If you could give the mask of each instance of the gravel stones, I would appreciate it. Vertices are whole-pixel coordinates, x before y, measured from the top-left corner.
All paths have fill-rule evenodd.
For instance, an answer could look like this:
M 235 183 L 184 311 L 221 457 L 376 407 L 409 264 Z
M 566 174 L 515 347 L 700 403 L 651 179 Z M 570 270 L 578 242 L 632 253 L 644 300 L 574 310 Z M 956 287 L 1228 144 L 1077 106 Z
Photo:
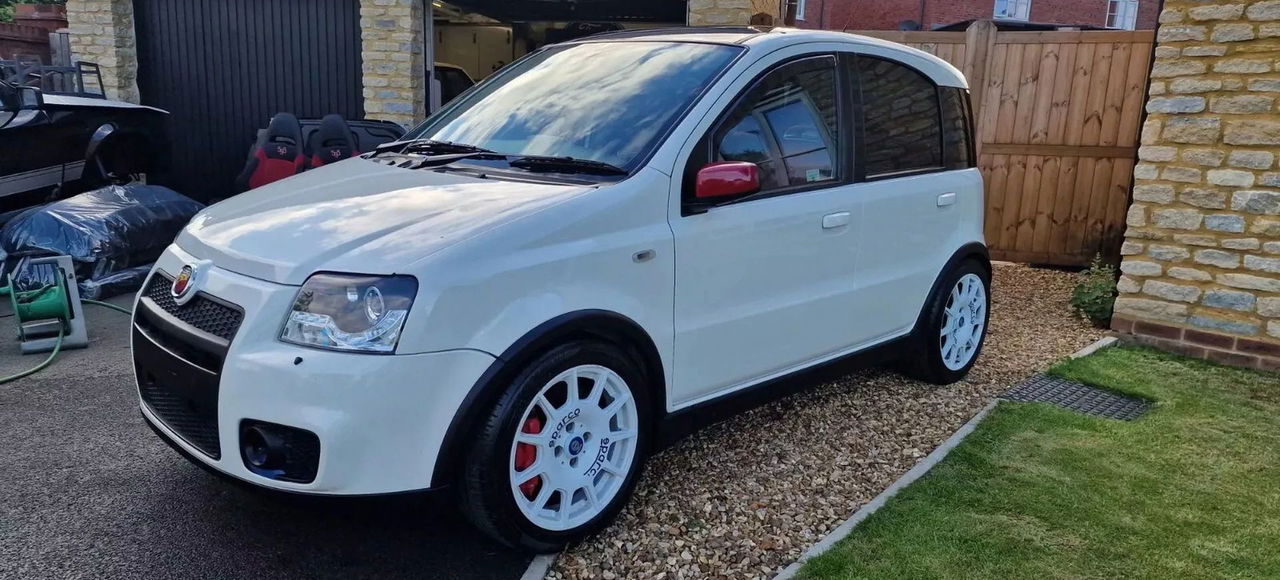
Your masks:
M 774 575 L 936 447 L 995 396 L 1057 360 L 1100 338 L 1103 333 L 1071 314 L 1067 301 L 1076 279 L 1068 272 L 996 263 L 990 333 L 978 363 L 966 381 L 943 387 L 924 385 L 885 369 L 869 369 L 805 391 L 706 428 L 652 458 L 631 502 L 613 526 L 562 554 L 549 576 L 558 579 L 768 578 Z

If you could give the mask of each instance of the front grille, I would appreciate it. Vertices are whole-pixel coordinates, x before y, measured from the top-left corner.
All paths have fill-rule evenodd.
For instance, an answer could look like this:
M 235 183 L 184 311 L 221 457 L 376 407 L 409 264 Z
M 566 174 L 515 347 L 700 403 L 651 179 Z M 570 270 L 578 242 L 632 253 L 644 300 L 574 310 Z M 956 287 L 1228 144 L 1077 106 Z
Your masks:
M 239 310 L 215 300 L 202 293 L 198 294 L 185 304 L 179 306 L 174 299 L 170 290 L 174 280 L 162 272 L 157 271 L 142 294 L 166 312 L 185 323 L 205 332 L 221 338 L 229 342 L 235 335 L 243 319 L 243 313 Z
M 220 441 L 216 414 L 201 413 L 192 408 L 189 401 L 175 395 L 167 386 L 156 380 L 140 377 L 139 384 L 141 396 L 151 410 L 171 429 L 177 433 L 186 441 L 214 459 L 220 459 Z
M 173 278 L 157 270 L 144 289 L 135 313 L 133 332 L 134 363 L 141 398 L 158 419 L 187 443 L 214 459 L 220 459 L 220 441 L 217 406 L 222 366 L 231 342 L 243 320 L 243 312 L 239 307 L 199 291 L 186 304 L 178 305 L 170 292 Z
M 217 412 L 220 375 L 191 363 L 154 341 L 141 326 L 134 325 L 132 339 L 134 365 L 141 399 L 161 421 L 188 443 L 214 459 L 220 458 L 219 432 L 217 421 Z

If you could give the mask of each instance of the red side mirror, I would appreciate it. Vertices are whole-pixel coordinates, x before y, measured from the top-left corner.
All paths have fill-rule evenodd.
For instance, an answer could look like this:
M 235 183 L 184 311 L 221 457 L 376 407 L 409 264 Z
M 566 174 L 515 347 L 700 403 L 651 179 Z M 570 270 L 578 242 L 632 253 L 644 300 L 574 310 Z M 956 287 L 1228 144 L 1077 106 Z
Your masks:
M 697 173 L 695 185 L 695 197 L 701 199 L 740 195 L 754 193 L 760 189 L 759 176 L 759 169 L 756 164 L 748 162 L 719 162 L 704 166 Z

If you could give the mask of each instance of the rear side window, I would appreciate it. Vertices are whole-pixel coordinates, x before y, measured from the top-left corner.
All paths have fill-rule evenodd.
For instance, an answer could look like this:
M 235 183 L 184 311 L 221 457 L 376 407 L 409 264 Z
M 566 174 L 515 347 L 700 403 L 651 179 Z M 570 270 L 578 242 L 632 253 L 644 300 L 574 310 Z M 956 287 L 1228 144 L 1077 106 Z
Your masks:
M 834 57 L 824 56 L 794 62 L 771 72 L 752 87 L 714 133 L 712 140 L 713 159 L 717 161 L 747 161 L 759 165 L 762 192 L 794 186 L 799 186 L 839 179 L 840 153 L 837 120 L 838 103 Z
M 943 132 L 938 88 L 933 82 L 918 72 L 901 64 L 873 57 L 859 56 L 857 59 L 864 117 L 863 132 L 865 172 L 868 177 L 874 177 L 932 169 L 943 168 Z
M 968 91 L 955 87 L 941 87 L 944 149 L 944 162 L 946 169 L 952 170 L 973 168 L 975 164 L 972 142 L 972 123 Z

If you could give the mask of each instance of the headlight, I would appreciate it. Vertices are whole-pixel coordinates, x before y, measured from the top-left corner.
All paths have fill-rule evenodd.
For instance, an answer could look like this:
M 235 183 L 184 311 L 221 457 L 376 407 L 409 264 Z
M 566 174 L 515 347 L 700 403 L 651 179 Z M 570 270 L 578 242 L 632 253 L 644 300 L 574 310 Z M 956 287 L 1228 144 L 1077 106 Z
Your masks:
M 331 274 L 315 274 L 306 281 L 298 293 L 280 336 L 283 341 L 301 345 L 337 350 L 378 353 L 394 353 L 403 326 L 417 291 L 417 280 L 410 276 L 391 276 L 387 277 Z

